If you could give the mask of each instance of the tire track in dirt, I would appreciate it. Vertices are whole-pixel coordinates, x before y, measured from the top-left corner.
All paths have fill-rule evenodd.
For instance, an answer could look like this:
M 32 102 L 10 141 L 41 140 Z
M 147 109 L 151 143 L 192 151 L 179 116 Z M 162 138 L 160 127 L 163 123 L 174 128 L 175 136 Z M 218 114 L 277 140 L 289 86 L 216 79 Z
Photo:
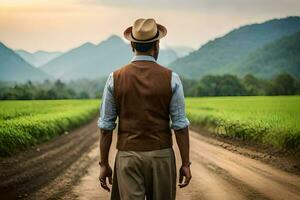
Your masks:
M 245 200 L 246 198 L 241 194 L 239 190 L 231 185 L 225 180 L 212 170 L 207 168 L 199 162 L 195 161 L 193 164 L 192 173 L 193 179 L 189 186 L 183 189 L 177 188 L 177 199 L 204 199 L 217 200 L 221 199 L 228 200 Z M 214 185 L 214 187 L 210 186 Z
M 30 199 L 68 199 L 72 200 L 77 198 L 76 197 L 69 194 L 69 191 L 73 188 L 75 183 L 79 181 L 81 177 L 85 175 L 87 172 L 87 168 L 89 168 L 92 164 L 96 163 L 99 158 L 94 156 L 96 155 L 98 151 L 97 145 L 96 142 L 93 146 L 92 151 L 89 152 L 84 154 L 65 171 L 62 175 L 57 177 L 46 186 L 30 195 Z
M 222 185 L 228 185 L 232 185 L 228 187 L 230 187 L 234 186 L 235 190 L 237 190 L 241 197 L 237 198 L 238 199 L 260 200 L 269 200 L 269 198 L 260 193 L 253 188 L 245 184 L 245 183 L 234 177 L 232 175 L 222 168 L 210 162 L 209 162 L 204 158 L 199 155 L 195 154 L 194 153 L 194 158 L 198 159 L 197 160 L 196 162 L 202 163 L 200 164 L 211 173 L 215 174 L 216 177 L 221 178 L 226 182 Z M 231 195 L 230 198 L 228 199 L 232 199 Z M 232 192 L 229 194 L 232 195 Z M 201 172 L 204 173 L 206 172 Z
M 213 164 L 214 165 L 219 167 L 226 171 L 233 177 L 237 179 L 265 196 L 270 199 L 300 199 L 300 180 L 299 176 L 298 176 L 279 170 L 255 160 L 227 151 L 219 147 L 211 145 L 200 140 L 198 135 L 195 133 L 191 133 L 191 140 L 192 152 L 195 154 L 199 154 L 202 158 L 204 160 Z M 273 177 L 272 179 L 266 177 L 264 173 L 260 173 L 260 171 L 263 171 Z M 254 167 L 260 169 L 260 170 L 254 170 L 248 167 Z M 287 186 L 287 184 L 291 184 L 295 187 L 292 188 Z
M 2 158 L 0 164 L 1 169 L 0 182 L 0 197 L 6 196 L 4 199 L 12 199 L 27 198 L 35 191 L 49 184 L 54 179 L 71 166 L 74 162 L 80 158 L 83 153 L 90 151 L 92 145 L 98 138 L 96 133 L 97 127 L 95 126 L 96 120 L 94 120 L 87 125 L 72 132 L 72 134 L 64 135 L 60 136 L 53 140 L 37 146 L 41 151 L 28 150 L 27 152 L 21 153 L 14 158 Z

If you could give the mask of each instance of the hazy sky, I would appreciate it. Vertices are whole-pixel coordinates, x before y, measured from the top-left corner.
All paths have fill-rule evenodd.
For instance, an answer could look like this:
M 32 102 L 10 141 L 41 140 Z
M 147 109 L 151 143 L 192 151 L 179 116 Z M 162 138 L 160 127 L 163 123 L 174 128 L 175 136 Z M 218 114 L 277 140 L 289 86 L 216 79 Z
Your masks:
M 3 42 L 10 47 L 16 49 L 23 49 L 31 51 L 41 50 L 54 51 L 65 51 L 86 42 L 98 43 L 112 34 L 122 36 L 124 29 L 132 24 L 136 18 L 155 18 L 157 22 L 166 26 L 168 30 L 168 36 L 161 41 L 163 46 L 188 46 L 197 48 L 206 42 L 219 36 L 223 35 L 232 29 L 250 23 L 262 22 L 269 19 L 276 18 L 281 18 L 290 15 L 300 15 L 300 0 L 0 0 L 0 42 Z

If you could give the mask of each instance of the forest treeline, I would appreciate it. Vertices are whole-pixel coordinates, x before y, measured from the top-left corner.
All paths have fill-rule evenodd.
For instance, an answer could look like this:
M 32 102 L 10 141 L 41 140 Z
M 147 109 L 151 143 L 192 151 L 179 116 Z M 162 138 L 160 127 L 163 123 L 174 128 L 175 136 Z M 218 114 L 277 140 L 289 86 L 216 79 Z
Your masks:
M 260 79 L 250 74 L 240 78 L 234 75 L 227 74 L 223 75 L 209 75 L 205 76 L 199 80 L 192 80 L 183 78 L 181 79 L 183 84 L 185 95 L 190 97 L 203 96 L 247 96 L 270 95 L 293 95 L 300 94 L 300 81 L 289 74 L 284 73 L 278 75 L 272 79 L 268 80 Z M 92 80 L 84 79 L 65 83 L 59 80 L 52 82 L 47 80 L 42 83 L 34 83 L 30 81 L 23 84 L 0 83 L 0 100 L 16 100 L 45 99 L 76 99 L 97 98 L 101 98 L 106 79 L 102 78 L 103 79 Z
M 93 80 L 85 79 L 67 82 L 63 82 L 59 80 L 53 81 L 46 80 L 42 83 L 34 82 L 29 81 L 25 83 L 8 83 L 0 82 L 0 100 L 27 100 L 42 99 L 40 100 L 47 99 L 81 99 L 96 98 L 100 98 L 105 84 L 105 79 L 103 78 L 101 79 Z
M 199 80 L 194 80 L 182 79 L 185 95 L 186 96 L 250 96 L 269 95 L 267 96 L 276 95 L 293 95 L 300 94 L 300 80 L 296 79 L 291 75 L 286 73 L 282 73 L 269 80 L 264 79 L 260 79 L 251 74 L 247 74 L 242 78 L 238 78 L 237 76 L 228 74 L 222 75 L 209 75 L 205 76 Z

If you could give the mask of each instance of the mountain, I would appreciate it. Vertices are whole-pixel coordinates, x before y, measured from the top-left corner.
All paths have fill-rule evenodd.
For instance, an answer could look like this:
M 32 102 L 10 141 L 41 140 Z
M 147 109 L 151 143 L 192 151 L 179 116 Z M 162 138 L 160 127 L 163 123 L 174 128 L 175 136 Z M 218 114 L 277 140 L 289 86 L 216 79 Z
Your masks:
M 160 64 L 164 66 L 167 66 L 178 58 L 178 56 L 176 52 L 172 49 L 168 49 L 170 48 L 166 49 L 162 49 L 159 51 L 158 62 Z
M 89 78 L 91 79 L 106 76 L 111 72 L 124 65 L 128 63 L 132 59 L 133 55 L 131 48 L 128 43 L 126 43 L 119 37 L 114 35 L 96 45 L 91 43 L 86 43 L 65 53 L 49 62 L 41 67 L 42 70 L 55 77 L 64 80 L 74 80 L 82 78 Z M 175 60 L 177 57 L 176 53 L 171 50 L 168 49 L 160 51 L 159 63 L 166 65 Z
M 170 46 L 169 48 L 176 52 L 176 53 L 178 56 L 179 57 L 183 57 L 194 51 L 194 49 L 190 47 L 182 46 Z
M 132 55 L 131 50 L 128 45 L 122 39 L 117 36 L 111 36 L 106 40 L 102 42 L 97 45 L 90 43 L 86 43 L 65 53 L 49 62 L 45 65 L 40 68 L 56 78 L 64 80 L 73 80 L 81 78 L 95 78 L 103 76 L 107 76 L 110 72 L 127 63 L 131 59 Z
M 170 64 L 171 68 L 176 72 L 183 76 L 190 78 L 200 78 L 205 75 L 210 74 L 221 74 L 228 73 L 237 74 L 235 66 L 236 65 L 248 56 L 248 54 L 282 37 L 290 35 L 300 30 L 300 17 L 286 17 L 288 18 L 270 20 L 260 24 L 252 24 L 241 27 L 230 32 L 224 36 L 208 42 L 197 50 L 182 58 L 180 58 Z
M 45 64 L 51 60 L 61 55 L 63 53 L 61 52 L 53 52 L 39 51 L 32 53 L 28 52 L 24 50 L 15 50 L 16 53 L 20 56 L 26 61 L 32 65 L 36 67 L 39 67 Z
M 34 67 L 28 63 L 22 58 L 9 48 L 2 43 L 0 43 L 0 81 L 7 81 L 24 82 L 29 80 L 34 81 L 42 81 L 46 79 L 50 79 L 51 77 L 44 72 Z
M 258 49 L 252 53 L 247 56 L 244 60 L 235 66 L 237 72 L 241 75 L 245 75 L 249 73 L 254 74 L 259 77 L 265 77 L 270 78 L 280 73 L 289 73 L 300 80 L 300 31 L 299 31 L 291 36 L 287 36 L 268 44 L 263 47 Z

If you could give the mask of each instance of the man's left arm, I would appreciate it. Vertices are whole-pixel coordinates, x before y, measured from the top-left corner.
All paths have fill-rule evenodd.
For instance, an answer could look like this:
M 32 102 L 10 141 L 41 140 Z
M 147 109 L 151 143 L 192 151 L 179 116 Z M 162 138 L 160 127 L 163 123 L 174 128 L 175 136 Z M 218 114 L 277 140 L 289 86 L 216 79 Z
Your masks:
M 109 187 L 107 185 L 107 178 L 110 184 L 112 184 L 112 170 L 109 164 L 109 152 L 112 141 L 112 134 L 113 130 L 116 126 L 115 122 L 117 117 L 115 101 L 114 102 L 113 91 L 113 74 L 111 73 L 108 78 L 103 92 L 102 101 L 100 111 L 100 116 L 98 121 L 98 125 L 100 129 L 100 163 L 99 161 L 100 167 L 100 173 L 99 178 L 102 189 L 103 188 L 108 191 L 110 191 Z

